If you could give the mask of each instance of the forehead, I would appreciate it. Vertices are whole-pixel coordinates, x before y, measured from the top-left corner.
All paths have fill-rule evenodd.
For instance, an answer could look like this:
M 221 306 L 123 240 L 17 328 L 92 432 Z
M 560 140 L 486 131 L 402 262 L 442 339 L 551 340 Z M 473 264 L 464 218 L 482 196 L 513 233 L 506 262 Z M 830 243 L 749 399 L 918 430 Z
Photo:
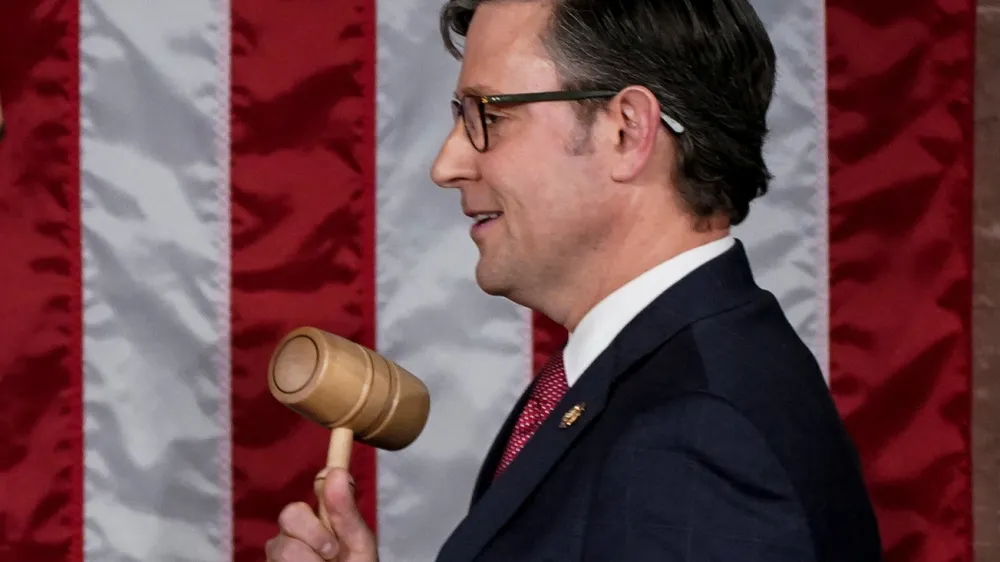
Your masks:
M 466 38 L 459 81 L 459 91 L 471 89 L 488 91 L 474 93 L 508 93 L 534 91 L 551 88 L 558 83 L 556 69 L 540 40 L 548 22 L 551 9 L 547 2 L 496 0 L 479 5 L 469 27 Z

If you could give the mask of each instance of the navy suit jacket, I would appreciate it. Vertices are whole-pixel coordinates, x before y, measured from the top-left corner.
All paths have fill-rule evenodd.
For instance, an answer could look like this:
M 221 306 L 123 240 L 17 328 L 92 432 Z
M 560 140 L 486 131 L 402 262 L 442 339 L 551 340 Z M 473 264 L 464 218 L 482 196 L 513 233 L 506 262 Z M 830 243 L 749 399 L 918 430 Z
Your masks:
M 507 470 L 494 481 L 494 471 L 528 389 L 502 427 L 482 467 L 469 512 L 439 552 L 438 562 L 588 561 L 613 562 L 663 561 L 674 562 L 871 562 L 881 559 L 880 539 L 854 447 L 844 429 L 816 361 L 790 325 L 773 296 L 755 285 L 743 246 L 739 243 L 668 289 L 635 318 L 585 372 Z M 583 411 L 574 423 L 563 423 L 564 414 L 577 404 Z

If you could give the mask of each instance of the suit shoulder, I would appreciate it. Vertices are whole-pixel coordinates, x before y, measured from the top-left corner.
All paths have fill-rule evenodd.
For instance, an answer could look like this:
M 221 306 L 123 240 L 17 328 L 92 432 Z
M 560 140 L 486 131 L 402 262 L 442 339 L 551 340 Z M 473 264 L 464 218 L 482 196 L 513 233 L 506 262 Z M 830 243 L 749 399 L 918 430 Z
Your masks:
M 741 305 L 698 320 L 685 327 L 627 373 L 617 390 L 619 407 L 637 428 L 653 419 L 673 428 L 661 430 L 660 437 L 673 437 L 664 431 L 682 431 L 688 440 L 692 430 L 707 431 L 723 442 L 733 439 L 740 442 L 732 447 L 745 459 L 772 457 L 790 482 L 809 519 L 821 549 L 838 550 L 837 543 L 868 549 L 879 543 L 877 527 L 856 450 L 844 426 L 818 363 L 785 317 L 774 298 L 762 290 Z

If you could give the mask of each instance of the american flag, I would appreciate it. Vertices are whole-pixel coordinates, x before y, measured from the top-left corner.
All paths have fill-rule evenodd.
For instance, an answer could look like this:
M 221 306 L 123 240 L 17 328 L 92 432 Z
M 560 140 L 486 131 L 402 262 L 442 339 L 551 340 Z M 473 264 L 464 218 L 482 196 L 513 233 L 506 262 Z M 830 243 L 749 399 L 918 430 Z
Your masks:
M 266 389 L 266 365 L 275 344 L 295 326 L 316 326 L 377 350 L 425 381 L 433 399 L 425 432 L 408 449 L 388 453 L 357 444 L 352 460 L 362 511 L 376 533 L 384 562 L 429 560 L 464 513 L 480 459 L 516 397 L 564 333 L 530 311 L 480 292 L 473 279 L 476 252 L 456 194 L 433 186 L 429 166 L 452 123 L 448 105 L 459 65 L 441 47 L 435 2 L 424 0 L 3 0 L 0 10 L 0 93 L 8 126 L 0 157 L 0 561 L 257 561 L 284 504 L 312 499 L 312 479 L 324 462 L 328 432 L 278 404 Z M 973 561 L 970 431 L 974 37 L 976 8 L 973 0 L 753 0 L 776 45 L 780 70 L 766 155 L 776 181 L 735 234 L 747 244 L 759 283 L 773 291 L 823 367 L 838 404 L 860 451 L 890 562 Z

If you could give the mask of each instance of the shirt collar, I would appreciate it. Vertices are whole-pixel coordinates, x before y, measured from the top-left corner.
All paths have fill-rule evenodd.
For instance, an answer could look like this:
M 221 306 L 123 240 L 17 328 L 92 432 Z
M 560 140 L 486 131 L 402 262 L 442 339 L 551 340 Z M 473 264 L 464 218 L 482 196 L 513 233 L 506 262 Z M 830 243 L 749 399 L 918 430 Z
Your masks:
M 585 315 L 576 328 L 569 336 L 564 352 L 564 364 L 568 383 L 571 387 L 595 359 L 607 348 L 617 335 L 629 322 L 662 293 L 678 281 L 705 263 L 717 257 L 734 245 L 735 240 L 731 235 L 686 251 L 659 264 L 643 273 L 604 298 Z

